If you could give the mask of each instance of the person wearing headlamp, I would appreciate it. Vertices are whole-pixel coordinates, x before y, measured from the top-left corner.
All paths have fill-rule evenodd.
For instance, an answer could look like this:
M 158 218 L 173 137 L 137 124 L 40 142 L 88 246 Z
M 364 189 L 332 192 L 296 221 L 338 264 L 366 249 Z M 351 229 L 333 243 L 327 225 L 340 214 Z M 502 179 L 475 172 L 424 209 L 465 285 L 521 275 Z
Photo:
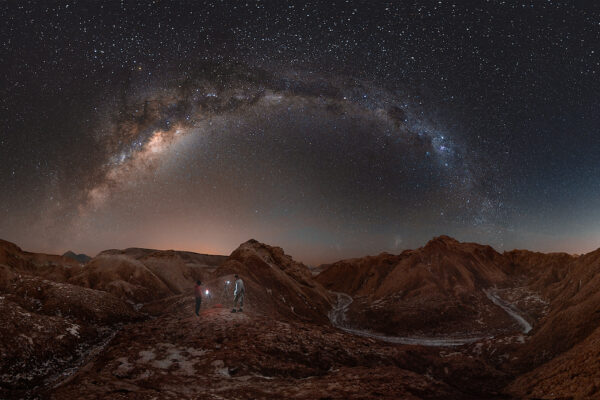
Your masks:
M 233 308 L 231 312 L 233 313 L 238 312 L 242 312 L 243 310 L 243 304 L 245 292 L 245 289 L 243 280 L 236 274 L 235 276 L 236 282 L 235 280 L 234 299 L 234 303 Z M 237 311 L 236 312 L 236 307 L 239 302 L 239 307 Z

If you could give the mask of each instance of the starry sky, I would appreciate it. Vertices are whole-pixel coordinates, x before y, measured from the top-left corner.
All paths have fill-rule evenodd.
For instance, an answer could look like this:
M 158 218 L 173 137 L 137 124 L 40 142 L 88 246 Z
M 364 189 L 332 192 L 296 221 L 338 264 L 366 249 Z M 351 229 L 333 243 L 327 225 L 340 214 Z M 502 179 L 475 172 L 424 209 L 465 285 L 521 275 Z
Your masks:
M 227 254 L 249 238 L 280 246 L 297 259 L 309 264 L 418 247 L 434 236 L 445 234 L 464 240 L 490 244 L 500 251 L 518 248 L 579 253 L 600 248 L 600 10 L 588 1 L 307 1 L 248 1 L 125 1 L 5 2 L 0 5 L 0 91 L 0 237 L 31 251 L 61 253 L 69 249 L 93 255 L 106 248 L 144 247 Z

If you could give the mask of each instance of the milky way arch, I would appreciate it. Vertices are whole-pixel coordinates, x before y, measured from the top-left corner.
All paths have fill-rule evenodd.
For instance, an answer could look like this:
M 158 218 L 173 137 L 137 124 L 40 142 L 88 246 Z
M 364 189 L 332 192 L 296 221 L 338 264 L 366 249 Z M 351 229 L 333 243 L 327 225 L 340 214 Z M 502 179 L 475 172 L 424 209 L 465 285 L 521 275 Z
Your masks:
M 70 220 L 70 233 L 66 237 L 101 231 L 115 223 L 132 224 L 144 215 L 157 215 L 163 219 L 161 226 L 176 225 L 177 215 L 183 213 L 204 221 L 207 214 L 237 215 L 245 226 L 268 224 L 286 226 L 287 235 L 309 237 L 307 246 L 318 239 L 341 252 L 347 242 L 354 242 L 368 232 L 376 240 L 391 244 L 384 249 L 400 248 L 407 243 L 406 232 L 418 226 L 426 236 L 432 234 L 426 227 L 442 223 L 485 227 L 499 208 L 481 188 L 478 160 L 461 140 L 460 132 L 452 132 L 429 118 L 417 98 L 406 92 L 385 90 L 371 82 L 327 77 L 295 72 L 275 73 L 220 65 L 200 68 L 197 75 L 161 81 L 161 85 L 145 85 L 105 105 L 107 118 L 96 128 L 97 153 L 102 155 L 87 167 L 75 205 L 66 201 L 60 207 L 77 209 Z M 173 199 L 173 192 L 197 205 L 196 210 Z M 224 224 L 235 230 L 237 225 L 227 216 Z M 217 218 L 211 223 L 212 228 L 221 224 Z M 297 219 L 303 227 L 292 228 Z M 125 207 L 128 211 L 114 212 Z

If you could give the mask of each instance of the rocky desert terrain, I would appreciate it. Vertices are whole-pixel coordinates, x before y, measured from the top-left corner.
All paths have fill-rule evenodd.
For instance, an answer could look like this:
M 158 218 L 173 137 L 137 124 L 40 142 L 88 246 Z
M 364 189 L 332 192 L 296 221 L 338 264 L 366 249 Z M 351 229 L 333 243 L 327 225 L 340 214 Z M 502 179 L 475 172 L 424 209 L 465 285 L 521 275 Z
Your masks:
M 228 256 L 205 255 L 186 252 L 143 249 L 107 250 L 92 258 L 28 253 L 10 242 L 0 241 L 0 399 L 519 399 L 600 399 L 600 250 L 579 256 L 536 253 L 522 250 L 500 253 L 488 246 L 460 242 L 442 235 L 418 249 L 340 261 L 311 270 L 277 248 L 250 239 Z M 233 274 L 243 277 L 247 292 L 244 313 L 231 313 Z M 201 278 L 207 291 L 199 318 L 193 314 L 193 283 Z

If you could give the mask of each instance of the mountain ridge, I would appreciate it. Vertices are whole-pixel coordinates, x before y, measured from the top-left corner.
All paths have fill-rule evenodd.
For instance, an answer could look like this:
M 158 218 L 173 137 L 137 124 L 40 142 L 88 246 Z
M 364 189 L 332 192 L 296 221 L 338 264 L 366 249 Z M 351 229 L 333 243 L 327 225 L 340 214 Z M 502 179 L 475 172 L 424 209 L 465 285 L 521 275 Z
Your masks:
M 0 326 L 0 351 L 7 355 L 0 363 L 3 372 L 0 393 L 1 397 L 96 398 L 121 390 L 148 395 L 168 385 L 181 398 L 206 397 L 210 393 L 192 383 L 199 378 L 207 388 L 223 388 L 230 398 L 252 393 L 255 397 L 338 398 L 364 398 L 370 394 L 337 389 L 339 385 L 359 391 L 368 388 L 380 398 L 424 398 L 488 399 L 547 398 L 551 392 L 566 398 L 593 398 L 599 394 L 593 375 L 600 333 L 600 249 L 577 257 L 564 253 L 545 253 L 517 250 L 500 253 L 486 245 L 460 242 L 447 236 L 439 236 L 417 249 L 348 259 L 329 264 L 317 275 L 279 248 L 251 239 L 241 244 L 227 257 L 184 252 L 135 248 L 102 251 L 85 265 L 67 257 L 26 252 L 11 242 L 0 241 L 0 312 L 7 324 Z M 246 302 L 243 313 L 230 314 L 233 274 L 239 274 L 246 283 Z M 200 278 L 207 290 L 199 319 L 193 315 L 193 283 Z M 61 375 L 66 370 L 74 372 L 66 381 Z M 340 308 L 340 298 L 351 299 Z M 297 395 L 291 396 L 290 378 Z M 402 379 L 409 377 L 420 389 Z M 356 376 L 356 381 L 348 381 L 346 375 Z

